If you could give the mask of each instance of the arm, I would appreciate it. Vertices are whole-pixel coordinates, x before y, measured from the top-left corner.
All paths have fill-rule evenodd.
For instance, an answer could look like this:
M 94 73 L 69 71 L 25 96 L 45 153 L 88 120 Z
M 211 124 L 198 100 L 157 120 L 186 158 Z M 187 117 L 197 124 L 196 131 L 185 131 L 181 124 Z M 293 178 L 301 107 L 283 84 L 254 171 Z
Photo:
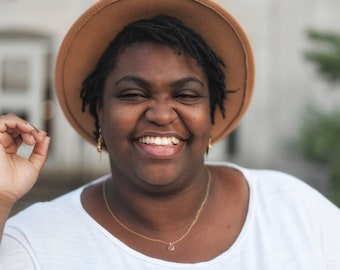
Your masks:
M 8 114 L 0 117 L 0 242 L 2 237 L 3 232 L 6 221 L 13 205 L 32 188 L 37 179 L 39 174 L 43 167 L 47 158 L 48 147 L 50 140 L 46 135 L 46 133 L 35 128 L 25 121 L 12 114 Z M 27 159 L 18 155 L 17 152 L 22 143 L 33 146 L 32 154 Z

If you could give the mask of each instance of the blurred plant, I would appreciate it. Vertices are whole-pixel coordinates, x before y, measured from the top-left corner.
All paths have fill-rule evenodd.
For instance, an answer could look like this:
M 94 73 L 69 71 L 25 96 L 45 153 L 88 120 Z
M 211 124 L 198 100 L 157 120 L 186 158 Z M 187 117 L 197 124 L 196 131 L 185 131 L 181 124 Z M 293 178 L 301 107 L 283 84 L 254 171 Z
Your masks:
M 316 64 L 321 75 L 325 76 L 326 79 L 331 82 L 338 82 L 340 79 L 340 35 L 333 33 L 328 33 L 311 30 L 307 32 L 310 40 L 318 45 L 316 49 L 305 53 L 305 57 Z
M 305 121 L 301 128 L 300 135 L 298 142 L 298 149 L 302 152 L 306 159 L 329 165 L 332 181 L 333 188 L 340 188 L 340 110 L 330 112 L 326 112 L 313 108 L 308 108 L 307 111 Z
M 335 204 L 340 205 L 340 110 L 335 110 L 331 112 L 325 112 L 319 109 L 308 108 L 305 121 L 301 129 L 300 136 L 298 141 L 300 150 L 306 159 L 329 165 L 329 167 L 332 184 L 331 197 Z M 333 33 L 326 33 L 315 31 L 309 31 L 308 36 L 312 42 L 316 42 L 320 47 L 316 50 L 306 52 L 305 57 L 316 64 L 321 75 L 330 83 L 340 83 L 340 35 Z

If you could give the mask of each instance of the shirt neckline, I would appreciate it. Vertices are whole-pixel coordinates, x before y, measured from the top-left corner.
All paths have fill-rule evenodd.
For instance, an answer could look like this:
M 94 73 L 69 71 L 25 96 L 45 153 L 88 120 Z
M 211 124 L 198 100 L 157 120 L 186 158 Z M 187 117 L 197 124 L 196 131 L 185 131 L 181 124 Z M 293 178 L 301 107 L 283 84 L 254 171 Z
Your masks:
M 225 251 L 211 260 L 195 263 L 180 263 L 168 261 L 148 256 L 133 249 L 114 236 L 103 227 L 90 215 L 87 212 L 84 208 L 81 202 L 81 195 L 84 189 L 89 186 L 102 182 L 108 179 L 111 175 L 105 175 L 85 185 L 78 189 L 78 194 L 77 203 L 82 213 L 105 237 L 126 254 L 137 260 L 143 261 L 144 263 L 177 269 L 199 269 L 214 265 L 234 254 L 246 236 L 253 218 L 253 214 L 255 205 L 254 190 L 254 186 L 253 175 L 246 169 L 232 163 L 226 162 L 207 162 L 206 165 L 219 166 L 226 166 L 238 170 L 244 177 L 249 189 L 249 196 L 248 209 L 244 224 L 237 238 L 231 246 Z

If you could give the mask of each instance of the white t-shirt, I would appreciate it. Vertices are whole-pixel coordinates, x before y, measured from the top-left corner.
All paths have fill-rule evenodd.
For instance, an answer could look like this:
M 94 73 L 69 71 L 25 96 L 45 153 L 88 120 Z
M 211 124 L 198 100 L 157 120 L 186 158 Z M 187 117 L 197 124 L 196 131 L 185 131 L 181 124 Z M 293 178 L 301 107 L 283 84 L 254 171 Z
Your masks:
M 302 182 L 288 175 L 279 172 L 259 170 L 250 170 L 223 163 L 226 166 L 235 167 L 243 173 L 249 185 L 250 191 L 250 197 L 249 208 L 245 224 L 238 238 L 230 248 L 212 260 L 195 264 L 175 263 L 149 257 L 133 250 L 113 236 L 88 215 L 81 205 L 80 198 L 83 187 L 50 202 L 35 204 L 9 220 L 6 226 L 0 250 L 0 270 L 22 269 L 26 270 L 33 269 L 59 270 L 72 269 L 84 270 L 89 269 L 131 269 L 135 270 L 172 269 L 226 269 L 241 270 L 245 269 L 260 270 L 320 270 L 325 269 L 340 270 L 340 211 L 320 194 Z M 103 181 L 105 176 L 96 181 Z

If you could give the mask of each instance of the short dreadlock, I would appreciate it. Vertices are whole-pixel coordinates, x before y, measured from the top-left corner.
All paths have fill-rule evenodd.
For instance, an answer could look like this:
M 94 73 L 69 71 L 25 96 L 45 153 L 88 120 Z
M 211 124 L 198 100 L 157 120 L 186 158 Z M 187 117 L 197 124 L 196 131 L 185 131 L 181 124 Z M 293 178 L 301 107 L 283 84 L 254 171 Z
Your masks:
M 133 44 L 143 42 L 150 42 L 167 46 L 174 49 L 179 55 L 184 51 L 190 54 L 204 70 L 208 80 L 208 84 L 210 101 L 210 114 L 211 122 L 214 123 L 215 110 L 218 107 L 221 111 L 224 118 L 225 112 L 224 104 L 227 92 L 225 88 L 225 76 L 222 70 L 225 66 L 224 62 L 216 54 L 207 44 L 201 36 L 187 27 L 180 21 L 172 17 L 166 16 L 157 16 L 150 19 L 139 20 L 128 25 L 122 30 L 110 44 L 99 60 L 93 72 L 84 80 L 81 91 L 82 105 L 83 113 L 88 105 L 89 111 L 95 120 L 95 129 L 94 134 L 98 139 L 99 122 L 97 112 L 97 102 L 101 99 L 106 79 L 110 72 L 114 69 L 117 58 L 122 51 Z

